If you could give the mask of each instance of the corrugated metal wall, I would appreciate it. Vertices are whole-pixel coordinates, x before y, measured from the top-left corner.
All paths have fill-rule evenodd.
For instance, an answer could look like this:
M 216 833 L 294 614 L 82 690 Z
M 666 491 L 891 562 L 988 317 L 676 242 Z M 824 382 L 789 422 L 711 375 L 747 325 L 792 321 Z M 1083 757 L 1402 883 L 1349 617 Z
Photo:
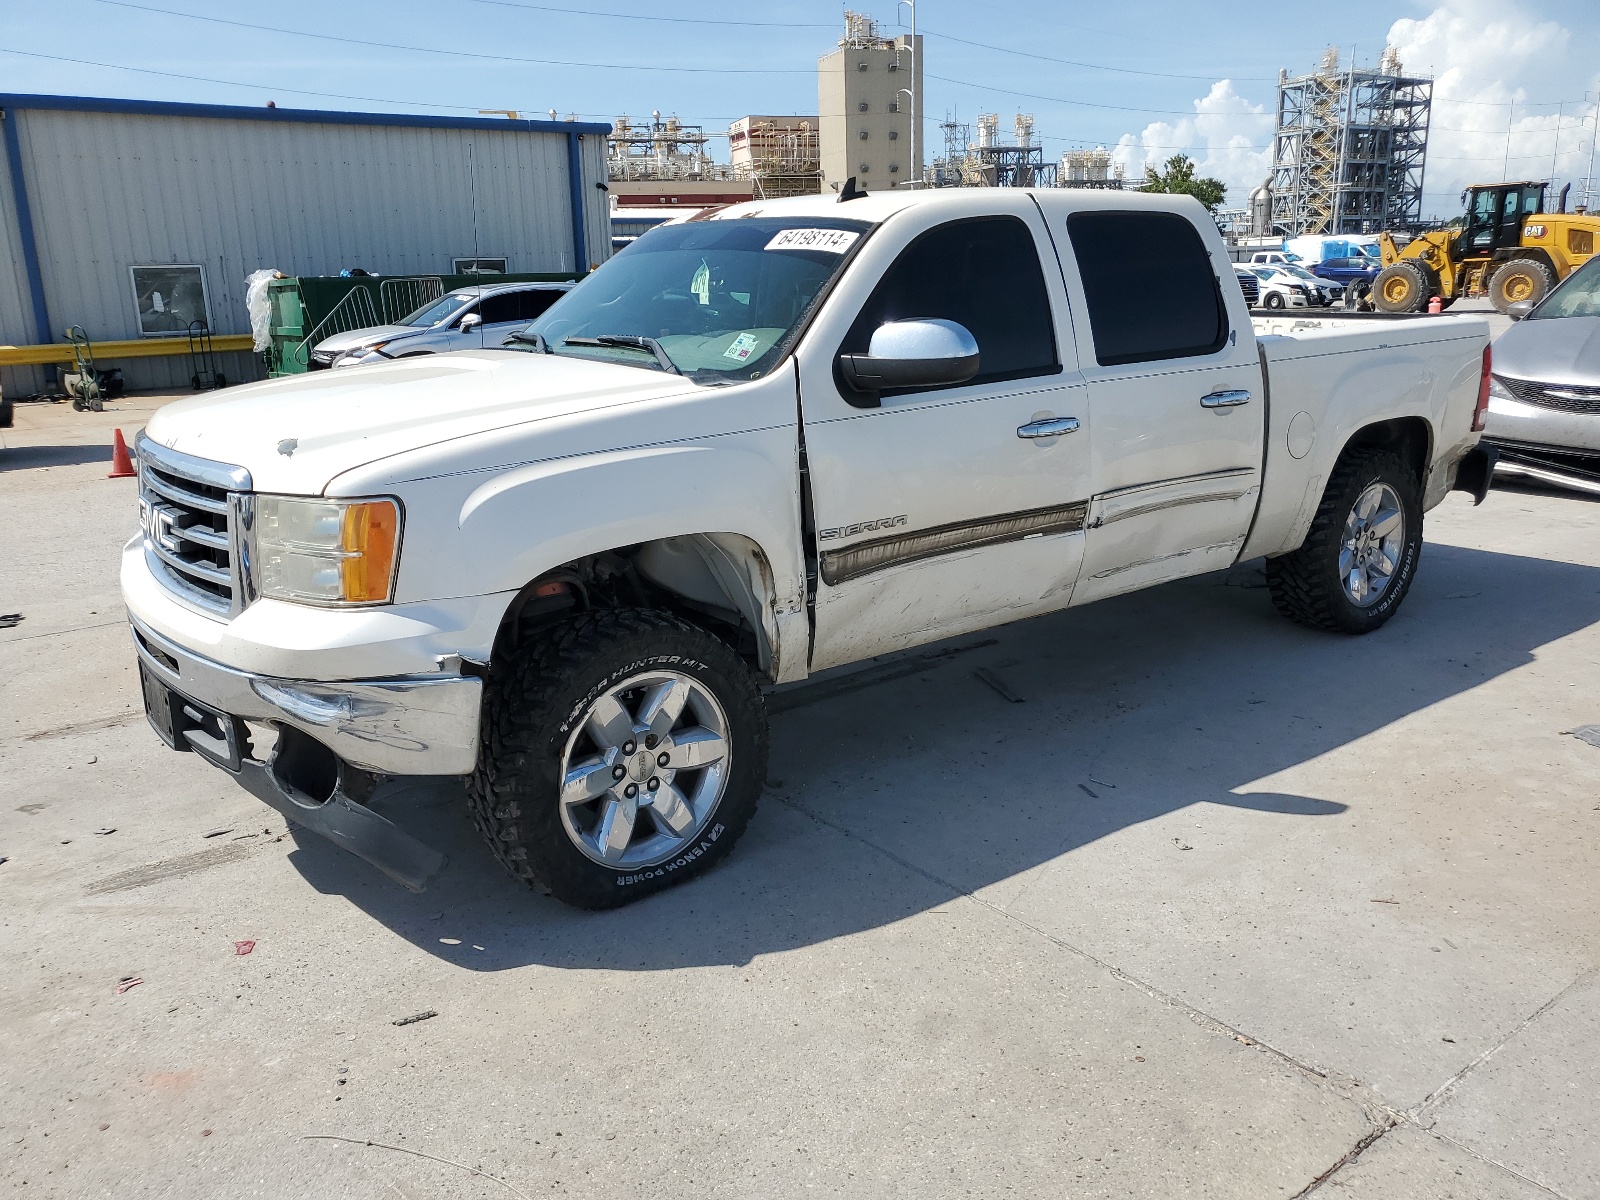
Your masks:
M 571 271 L 589 265 L 575 261 L 568 132 L 580 137 L 586 258 L 601 262 L 611 251 L 607 195 L 594 185 L 606 179 L 604 134 L 530 129 L 527 122 L 397 125 L 291 120 L 144 111 L 63 111 L 29 105 L 20 97 L 5 117 L 16 122 L 54 341 L 68 324 L 81 324 L 93 339 L 131 338 L 140 335 L 129 268 L 136 265 L 202 264 L 214 333 L 246 333 L 245 276 L 270 267 L 291 275 L 329 275 L 356 266 L 384 275 L 449 273 L 453 257 L 506 257 L 509 271 Z M 0 344 L 36 341 L 8 178 L 0 195 Z M 191 375 L 188 359 L 145 359 L 120 363 L 130 387 L 182 387 Z M 258 370 L 249 355 L 227 355 L 220 367 L 233 379 L 256 378 Z M 22 391 L 38 386 L 17 370 L 5 383 Z

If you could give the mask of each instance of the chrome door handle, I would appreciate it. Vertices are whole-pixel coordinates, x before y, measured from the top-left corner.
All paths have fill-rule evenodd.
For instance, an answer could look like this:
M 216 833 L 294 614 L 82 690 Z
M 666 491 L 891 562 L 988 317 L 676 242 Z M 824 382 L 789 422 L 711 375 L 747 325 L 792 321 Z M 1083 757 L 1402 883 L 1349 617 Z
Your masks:
M 1200 403 L 1203 407 L 1214 409 L 1224 409 L 1249 403 L 1252 397 L 1250 392 L 1245 390 L 1224 390 L 1211 393 L 1201 398 Z
M 1079 429 L 1079 421 L 1072 417 L 1060 417 L 1031 421 L 1017 429 L 1017 437 L 1027 439 L 1047 438 L 1074 432 Z

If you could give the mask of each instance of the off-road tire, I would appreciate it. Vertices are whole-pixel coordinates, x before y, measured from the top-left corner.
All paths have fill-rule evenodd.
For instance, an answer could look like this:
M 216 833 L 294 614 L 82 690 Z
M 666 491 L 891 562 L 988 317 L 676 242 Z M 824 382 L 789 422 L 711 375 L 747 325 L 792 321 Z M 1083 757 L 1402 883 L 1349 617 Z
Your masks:
M 582 909 L 602 909 L 620 906 L 702 873 L 728 855 L 753 815 L 765 780 L 768 740 L 764 704 L 753 672 L 724 642 L 673 615 L 647 609 L 617 609 L 584 614 L 547 630 L 494 664 L 485 694 L 478 766 L 468 782 L 469 808 L 492 853 L 512 874 L 534 888 Z M 731 766 L 728 783 L 710 822 L 697 837 L 693 855 L 681 854 L 645 869 L 606 867 L 584 855 L 569 838 L 560 816 L 558 775 L 567 740 L 596 697 L 632 675 L 669 666 L 672 671 L 690 674 L 713 693 L 727 716 Z
M 1492 303 L 1499 313 L 1506 313 L 1512 303 L 1522 300 L 1538 303 L 1556 284 L 1555 274 L 1548 264 L 1536 258 L 1521 257 L 1511 259 L 1499 266 L 1490 277 L 1487 290 Z
M 1266 577 L 1274 605 L 1283 616 L 1311 628 L 1335 633 L 1366 634 L 1380 628 L 1397 611 L 1413 581 L 1421 553 L 1423 518 L 1420 481 L 1395 453 L 1367 448 L 1347 452 L 1334 469 L 1304 543 L 1293 552 L 1266 560 Z M 1347 516 L 1368 486 L 1381 481 L 1392 486 L 1402 502 L 1405 522 L 1405 544 L 1392 580 L 1378 600 L 1369 607 L 1357 606 L 1346 594 L 1337 565 Z
M 1431 292 L 1428 274 L 1422 267 L 1408 261 L 1400 261 L 1383 268 L 1374 279 L 1371 291 L 1372 304 L 1379 312 L 1394 313 L 1417 313 L 1425 310 Z

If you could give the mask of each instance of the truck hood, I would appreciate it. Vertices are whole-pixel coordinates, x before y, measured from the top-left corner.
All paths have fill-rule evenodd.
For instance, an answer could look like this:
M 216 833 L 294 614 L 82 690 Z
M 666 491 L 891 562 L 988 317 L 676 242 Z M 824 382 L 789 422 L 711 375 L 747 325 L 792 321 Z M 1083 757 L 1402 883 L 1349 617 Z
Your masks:
M 338 474 L 384 458 L 454 439 L 611 406 L 652 400 L 700 390 L 683 377 L 650 369 L 568 357 L 486 349 L 423 357 L 341 371 L 324 371 L 226 389 L 166 405 L 150 419 L 145 434 L 162 445 L 181 452 L 246 468 L 256 490 L 309 495 L 320 494 Z
M 1514 378 L 1554 384 L 1600 386 L 1600 316 L 1571 316 L 1527 319 L 1515 324 L 1493 344 L 1494 373 Z

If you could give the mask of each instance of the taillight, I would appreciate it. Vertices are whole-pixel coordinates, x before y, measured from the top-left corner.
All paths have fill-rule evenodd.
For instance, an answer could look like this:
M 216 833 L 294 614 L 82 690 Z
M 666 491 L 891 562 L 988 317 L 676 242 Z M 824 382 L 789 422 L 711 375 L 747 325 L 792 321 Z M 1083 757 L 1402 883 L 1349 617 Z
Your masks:
M 1481 374 L 1476 407 L 1470 429 L 1476 433 L 1485 430 L 1489 406 L 1492 371 L 1492 348 L 1487 345 L 1483 349 Z

